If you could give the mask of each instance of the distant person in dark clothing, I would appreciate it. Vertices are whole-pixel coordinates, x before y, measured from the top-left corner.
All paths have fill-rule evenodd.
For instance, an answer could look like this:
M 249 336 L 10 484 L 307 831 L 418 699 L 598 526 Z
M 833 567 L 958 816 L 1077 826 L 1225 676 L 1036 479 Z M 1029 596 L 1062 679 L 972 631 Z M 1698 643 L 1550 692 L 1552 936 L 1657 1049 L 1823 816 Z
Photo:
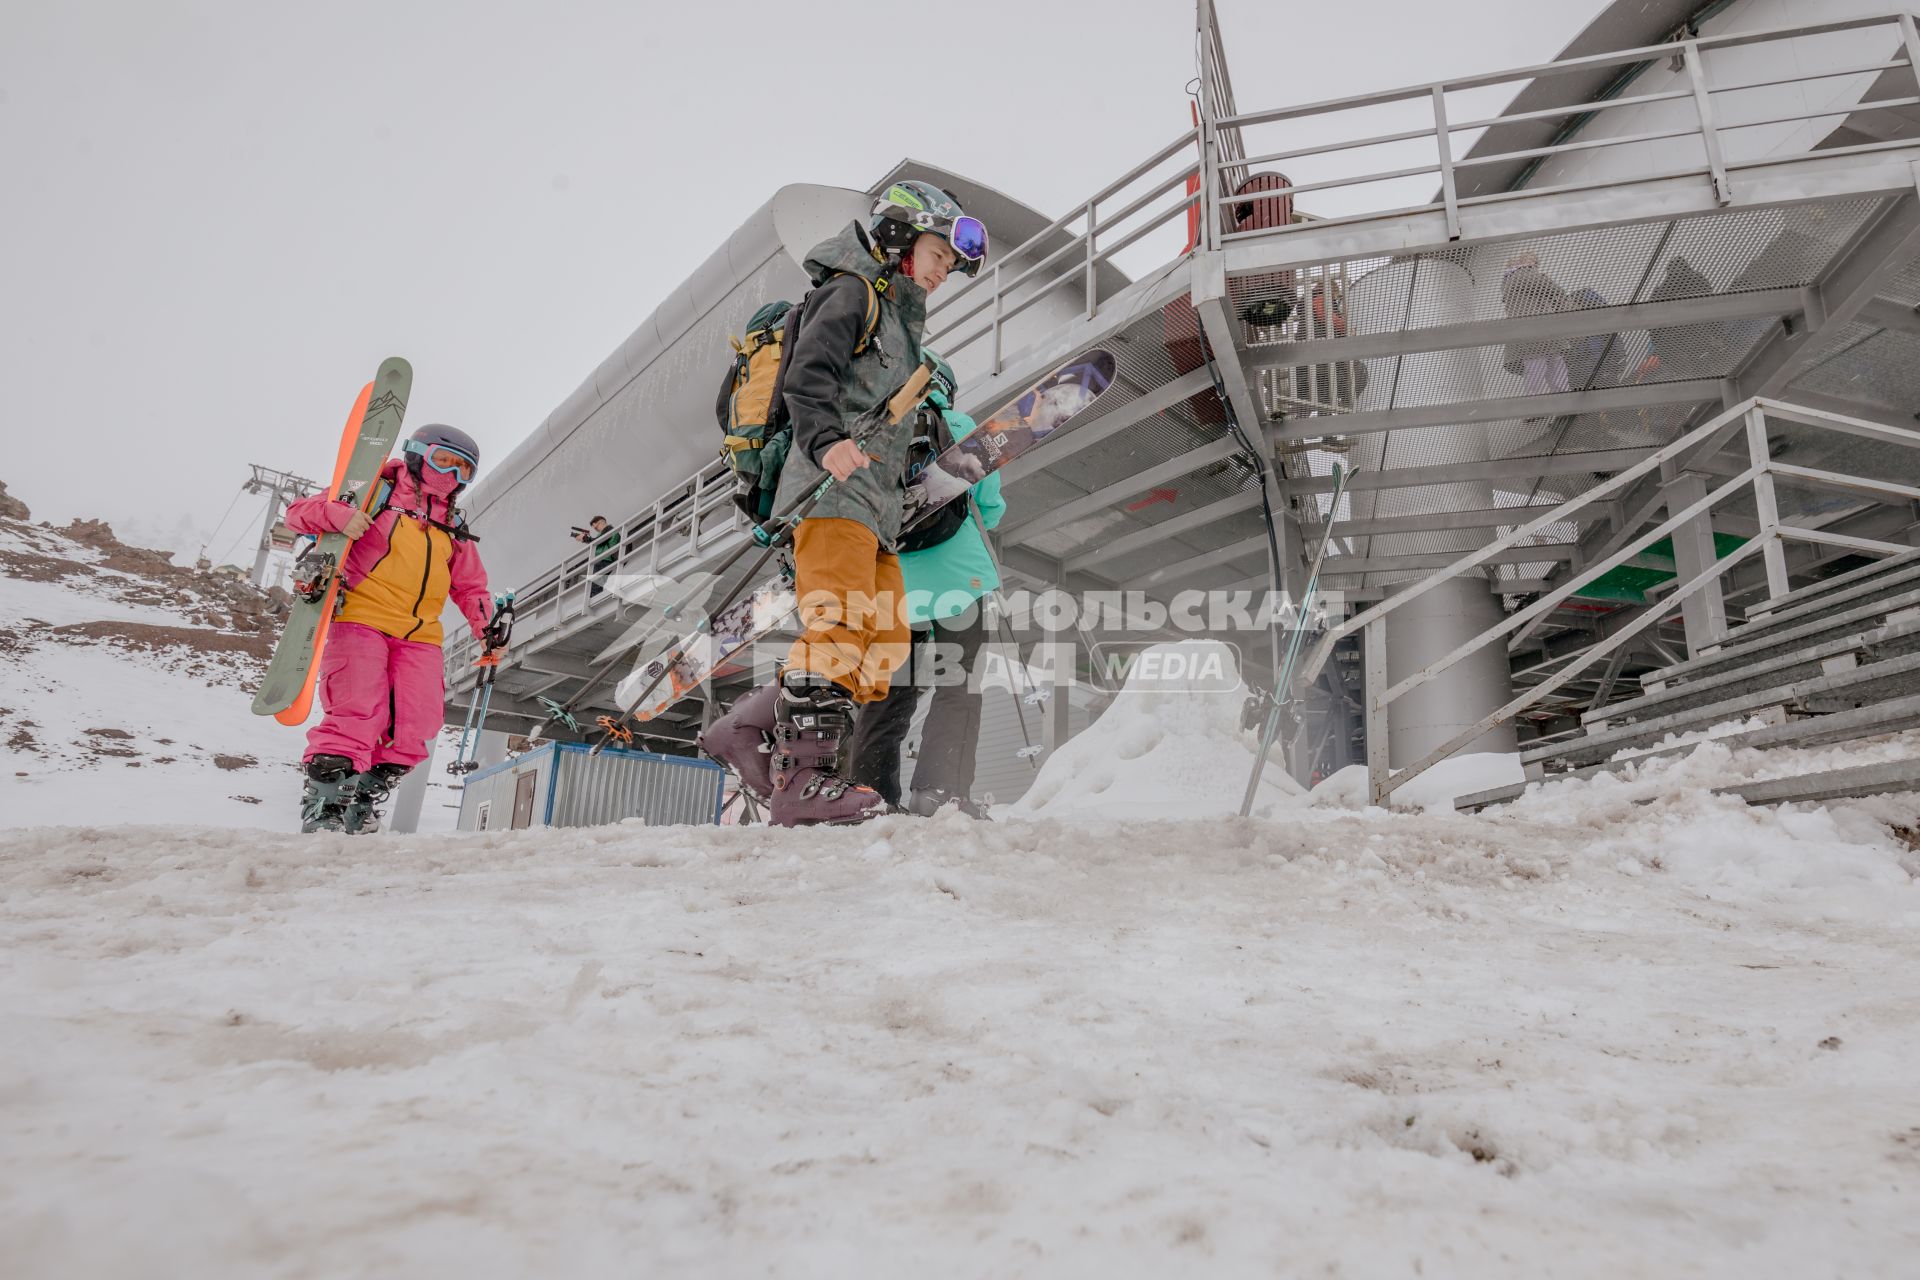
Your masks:
M 1571 343 L 1567 357 L 1570 385 L 1576 390 L 1618 385 L 1624 360 L 1621 339 L 1618 333 L 1601 333 L 1577 338 Z M 1604 297 L 1591 288 L 1583 288 L 1572 295 L 1570 301 L 1573 309 L 1586 310 L 1603 308 L 1609 305 Z
M 1552 314 L 1570 309 L 1570 301 L 1564 290 L 1540 269 L 1538 255 L 1524 250 L 1510 258 L 1502 279 L 1502 296 L 1506 313 L 1511 319 Z M 1526 395 L 1568 392 L 1570 388 L 1567 361 L 1567 344 L 1559 339 L 1517 339 L 1506 344 L 1504 367 L 1511 373 L 1523 376 Z
M 1726 333 L 1721 326 L 1714 324 L 1664 326 L 1649 330 L 1649 354 L 1637 372 L 1640 381 L 1670 381 L 1683 378 L 1716 376 L 1729 372 Z M 1649 294 L 1649 301 L 1658 302 L 1708 296 L 1716 292 L 1708 279 L 1683 256 L 1676 255 L 1668 264 L 1664 280 Z
M 589 588 L 589 599 L 602 593 L 604 576 L 616 563 L 618 558 L 620 538 L 619 532 L 611 529 L 607 517 L 595 515 L 587 528 L 573 528 L 571 535 L 575 541 L 592 545 L 594 559 L 591 568 L 593 579 Z

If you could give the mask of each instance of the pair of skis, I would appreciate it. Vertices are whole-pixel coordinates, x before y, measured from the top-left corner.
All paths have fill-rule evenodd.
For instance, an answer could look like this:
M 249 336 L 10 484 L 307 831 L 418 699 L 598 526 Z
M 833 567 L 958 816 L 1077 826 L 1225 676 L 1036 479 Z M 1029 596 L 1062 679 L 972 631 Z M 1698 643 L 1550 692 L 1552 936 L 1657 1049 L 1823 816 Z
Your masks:
M 252 705 L 254 714 L 272 716 L 282 724 L 295 727 L 309 718 L 315 693 L 320 661 L 341 588 L 340 567 L 352 542 L 343 533 L 326 533 L 299 557 L 294 570 L 293 597 L 287 622 Z M 370 510 L 377 496 L 379 473 L 398 438 L 411 390 L 412 370 L 408 361 L 395 356 L 382 363 L 373 381 L 362 388 L 340 438 L 335 469 L 326 497 L 355 502 L 363 513 Z

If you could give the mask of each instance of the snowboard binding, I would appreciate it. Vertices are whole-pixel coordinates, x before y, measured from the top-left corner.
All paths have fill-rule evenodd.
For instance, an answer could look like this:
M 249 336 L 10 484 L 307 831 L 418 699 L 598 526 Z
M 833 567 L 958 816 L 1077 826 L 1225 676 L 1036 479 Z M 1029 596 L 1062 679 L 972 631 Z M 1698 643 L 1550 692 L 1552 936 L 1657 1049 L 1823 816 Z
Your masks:
M 615 744 L 622 748 L 630 748 L 634 739 L 634 731 L 611 715 L 601 715 L 596 720 L 596 725 L 606 735 L 602 745 Z
M 300 553 L 292 567 L 291 578 L 291 593 L 297 599 L 310 604 L 318 604 L 323 600 L 334 578 L 339 559 L 333 552 L 320 552 L 317 540 Z

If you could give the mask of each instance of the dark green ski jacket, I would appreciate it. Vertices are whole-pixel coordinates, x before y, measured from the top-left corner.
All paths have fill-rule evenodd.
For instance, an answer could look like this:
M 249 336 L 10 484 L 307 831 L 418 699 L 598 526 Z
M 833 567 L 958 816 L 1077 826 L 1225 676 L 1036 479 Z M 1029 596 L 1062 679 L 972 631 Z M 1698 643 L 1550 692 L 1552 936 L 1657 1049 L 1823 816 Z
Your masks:
M 897 425 L 887 424 L 883 405 L 919 364 L 925 319 L 926 291 L 905 276 L 895 276 L 880 300 L 880 320 L 865 350 L 854 356 L 867 312 L 867 289 L 848 275 L 878 282 L 886 266 L 858 222 L 851 222 L 839 234 L 811 249 L 804 264 L 815 284 L 795 346 L 785 355 L 784 395 L 794 433 L 794 447 L 781 470 L 775 512 L 794 511 L 827 475 L 818 461 L 838 440 L 864 437 L 864 449 L 876 460 L 843 483 L 835 483 L 810 513 L 812 517 L 853 519 L 870 528 L 886 547 L 897 537 L 901 521 L 912 416 Z

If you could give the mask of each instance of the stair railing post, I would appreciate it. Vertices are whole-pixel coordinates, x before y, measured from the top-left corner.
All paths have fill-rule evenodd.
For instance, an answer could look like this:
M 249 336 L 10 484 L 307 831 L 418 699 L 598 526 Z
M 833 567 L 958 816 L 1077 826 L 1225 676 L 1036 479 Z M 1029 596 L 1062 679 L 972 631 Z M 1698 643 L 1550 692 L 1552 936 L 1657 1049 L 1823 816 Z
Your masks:
M 1721 143 L 1716 130 L 1702 58 L 1697 41 L 1690 40 L 1683 43 L 1682 52 L 1685 68 L 1691 84 L 1716 202 L 1723 206 L 1731 203 L 1731 193 Z
M 1746 431 L 1751 465 L 1760 470 L 1754 481 L 1757 517 L 1760 528 L 1757 536 L 1764 539 L 1763 553 L 1770 601 L 1788 595 L 1790 586 L 1780 525 L 1774 477 L 1771 471 L 1765 470 L 1770 460 L 1770 447 L 1767 436 L 1764 412 L 1757 403 L 1747 412 Z
M 1003 370 L 1003 336 L 1002 317 L 1004 296 L 1002 288 L 1003 282 L 1002 263 L 997 261 L 993 269 L 991 330 L 992 334 L 992 371 L 996 376 Z
M 1452 157 L 1444 86 L 1437 84 L 1432 87 L 1432 103 L 1447 234 L 1450 241 L 1461 239 L 1455 171 Z
M 1090 319 L 1096 314 L 1097 306 L 1096 243 L 1096 201 L 1089 199 L 1085 211 L 1086 222 L 1085 275 L 1086 316 Z

